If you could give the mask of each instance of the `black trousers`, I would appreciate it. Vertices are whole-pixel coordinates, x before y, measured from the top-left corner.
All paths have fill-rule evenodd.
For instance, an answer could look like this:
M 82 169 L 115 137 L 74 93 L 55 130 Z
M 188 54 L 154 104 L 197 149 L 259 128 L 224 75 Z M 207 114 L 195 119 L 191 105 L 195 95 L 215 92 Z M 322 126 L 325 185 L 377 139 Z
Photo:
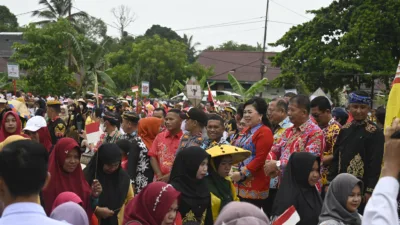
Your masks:
M 270 218 L 272 213 L 272 209 L 274 202 L 275 198 L 277 194 L 278 189 L 270 189 L 268 198 L 264 200 L 264 205 L 263 209 L 265 213 Z

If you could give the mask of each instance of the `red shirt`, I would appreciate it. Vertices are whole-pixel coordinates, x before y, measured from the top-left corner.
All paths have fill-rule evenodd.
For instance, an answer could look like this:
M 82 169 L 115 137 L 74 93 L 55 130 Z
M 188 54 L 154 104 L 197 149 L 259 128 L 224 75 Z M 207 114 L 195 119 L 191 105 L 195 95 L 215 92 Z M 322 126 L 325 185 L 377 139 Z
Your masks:
M 243 136 L 235 143 L 237 146 L 252 152 L 251 156 L 239 164 L 240 170 L 245 174 L 246 178 L 244 181 L 237 184 L 238 194 L 240 197 L 248 199 L 265 199 L 268 197 L 269 187 L 269 180 L 264 172 L 264 167 L 265 161 L 273 143 L 273 135 L 270 129 L 264 125 L 260 124 L 252 128 L 248 128 L 243 132 Z
M 171 172 L 172 166 L 175 159 L 175 155 L 177 150 L 179 146 L 180 140 L 183 134 L 182 130 L 177 134 L 171 137 L 171 133 L 167 130 L 165 130 L 157 135 L 153 143 L 151 148 L 148 153 L 148 156 L 152 157 L 157 158 L 157 159 L 161 172 L 163 175 L 168 174 Z

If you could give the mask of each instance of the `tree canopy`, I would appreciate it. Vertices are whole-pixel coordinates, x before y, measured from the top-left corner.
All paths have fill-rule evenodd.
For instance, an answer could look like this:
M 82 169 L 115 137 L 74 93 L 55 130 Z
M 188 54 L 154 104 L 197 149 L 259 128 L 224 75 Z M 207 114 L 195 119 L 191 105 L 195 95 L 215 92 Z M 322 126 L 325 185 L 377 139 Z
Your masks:
M 273 65 L 281 68 L 282 74 L 274 81 L 275 85 L 293 88 L 303 84 L 308 90 L 314 90 L 320 87 L 332 91 L 346 84 L 350 84 L 352 88 L 357 88 L 363 83 L 371 85 L 374 79 L 381 79 L 389 88 L 389 78 L 393 76 L 393 72 L 399 60 L 400 52 L 400 2 L 396 0 L 341 0 L 334 1 L 327 7 L 310 11 L 308 11 L 316 16 L 310 21 L 292 28 L 281 38 L 271 46 L 284 46 L 286 49 L 272 58 Z
M 206 51 L 207 50 L 217 50 L 236 51 L 262 51 L 262 49 L 261 44 L 257 43 L 257 46 L 253 46 L 246 44 L 240 44 L 231 40 L 222 44 L 217 47 L 211 46 L 207 47 Z
M 45 24 L 49 23 L 54 22 L 61 18 L 67 18 L 71 21 L 75 22 L 76 19 L 83 17 L 83 18 L 87 18 L 88 17 L 87 13 L 82 11 L 74 13 L 69 14 L 73 7 L 72 0 L 56 0 L 58 1 L 50 0 L 39 0 L 39 4 L 44 6 L 47 8 L 44 10 L 37 10 L 32 13 L 32 16 L 37 16 L 40 18 L 44 18 L 44 20 L 35 23 L 40 24 Z
M 5 6 L 0 5 L 0 32 L 9 32 L 18 31 L 18 26 L 19 28 L 18 22 L 16 16 L 12 13 L 11 13 L 9 9 Z
M 72 91 L 70 85 L 75 79 L 74 74 L 68 71 L 67 63 L 68 55 L 67 44 L 68 38 L 67 33 L 78 35 L 75 30 L 68 21 L 61 19 L 58 22 L 49 24 L 49 25 L 42 28 L 37 28 L 35 24 L 31 24 L 27 27 L 23 37 L 27 42 L 26 44 L 16 43 L 13 46 L 16 50 L 12 57 L 20 66 L 20 68 L 27 71 L 26 79 L 27 79 L 30 91 L 44 95 L 53 94 L 64 94 Z
M 147 37 L 151 37 L 155 35 L 157 35 L 162 38 L 164 38 L 170 41 L 174 40 L 179 41 L 183 41 L 182 37 L 181 37 L 174 31 L 171 28 L 165 27 L 158 25 L 154 25 L 146 31 L 144 36 Z

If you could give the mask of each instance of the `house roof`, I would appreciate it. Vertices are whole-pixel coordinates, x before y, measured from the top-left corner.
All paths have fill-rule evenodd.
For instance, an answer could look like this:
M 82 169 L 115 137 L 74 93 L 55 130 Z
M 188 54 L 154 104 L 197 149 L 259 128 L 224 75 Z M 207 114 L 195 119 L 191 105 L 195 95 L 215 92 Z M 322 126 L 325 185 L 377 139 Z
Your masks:
M 261 77 L 260 69 L 261 65 L 262 52 L 236 51 L 203 51 L 198 57 L 198 62 L 204 66 L 209 67 L 214 67 L 215 75 L 209 78 L 209 80 L 216 81 L 228 81 L 228 74 L 231 73 L 239 81 L 247 83 L 253 83 L 259 81 Z M 271 63 L 268 58 L 277 54 L 274 52 L 265 52 L 265 62 L 268 67 L 266 74 L 264 74 L 264 77 L 271 81 L 277 77 L 280 73 L 280 68 L 271 67 Z

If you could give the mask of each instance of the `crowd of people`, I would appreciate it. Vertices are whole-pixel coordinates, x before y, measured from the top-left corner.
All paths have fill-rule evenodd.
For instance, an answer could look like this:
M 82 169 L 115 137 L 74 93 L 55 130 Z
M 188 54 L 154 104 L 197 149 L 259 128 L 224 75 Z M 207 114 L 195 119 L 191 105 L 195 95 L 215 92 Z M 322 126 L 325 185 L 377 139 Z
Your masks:
M 397 180 L 400 172 L 400 154 L 396 151 L 400 145 L 400 141 L 391 137 L 400 127 L 397 119 L 384 135 L 385 108 L 381 107 L 375 110 L 371 109 L 371 98 L 364 91 L 355 91 L 348 96 L 347 108 L 334 107 L 328 98 L 321 96 L 311 99 L 307 96 L 290 93 L 281 98 L 274 99 L 268 103 L 260 97 L 254 97 L 242 104 L 217 107 L 211 102 L 192 107 L 187 103 L 175 104 L 154 100 L 134 102 L 123 99 L 73 99 L 58 97 L 38 98 L 20 93 L 15 99 L 26 104 L 31 114 L 30 118 L 24 118 L 8 106 L 7 100 L 0 99 L 0 200 L 3 207 L 0 224 L 147 225 L 210 225 L 273 224 L 282 219 L 289 209 L 294 208 L 299 217 L 298 225 L 329 225 L 398 224 L 397 194 L 399 187 Z M 86 129 L 93 123 L 98 123 L 100 135 L 98 143 L 90 143 Z M 89 163 L 83 163 L 83 156 L 90 158 Z

